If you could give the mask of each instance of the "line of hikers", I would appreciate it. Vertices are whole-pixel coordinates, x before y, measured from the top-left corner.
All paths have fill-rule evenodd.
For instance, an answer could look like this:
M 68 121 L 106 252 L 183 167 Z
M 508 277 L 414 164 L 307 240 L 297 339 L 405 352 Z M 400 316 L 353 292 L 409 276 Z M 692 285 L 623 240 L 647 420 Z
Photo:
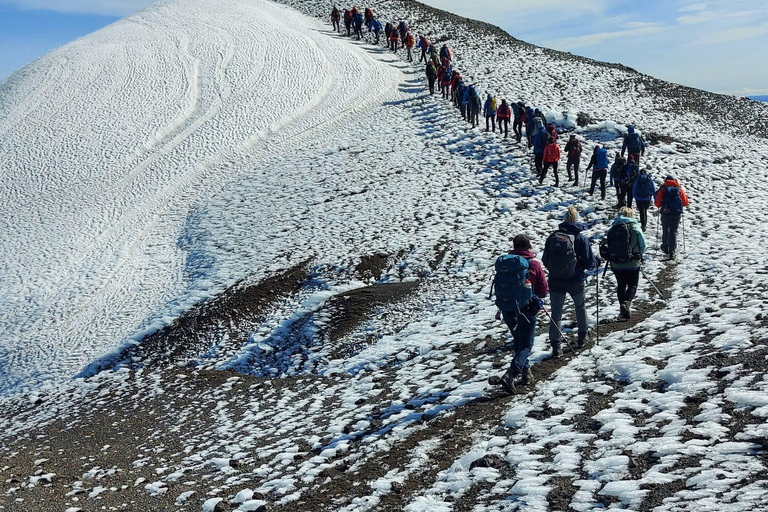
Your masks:
M 616 190 L 618 215 L 601 241 L 599 255 L 595 256 L 575 208 L 568 208 L 561 223 L 545 242 L 541 262 L 535 259 L 530 239 L 523 233 L 513 237 L 513 251 L 496 259 L 494 277 L 489 298 L 495 295 L 498 319 L 502 318 L 512 333 L 514 358 L 509 368 L 503 375 L 490 377 L 489 384 L 502 386 L 508 393 L 515 393 L 515 386 L 531 384 L 533 379 L 528 358 L 533 347 L 538 313 L 543 310 L 549 321 L 549 336 L 553 359 L 561 356 L 563 343 L 569 344 L 562 331 L 561 319 L 566 296 L 570 296 L 574 305 L 577 329 L 576 347 L 584 348 L 589 329 L 586 301 L 586 283 L 590 275 L 595 275 L 597 309 L 596 330 L 599 334 L 599 267 L 606 261 L 603 277 L 610 266 L 617 282 L 616 293 L 620 309 L 618 321 L 630 320 L 647 247 L 644 234 L 647 228 L 648 211 L 652 203 L 657 207 L 662 226 L 661 251 L 671 259 L 675 259 L 678 246 L 677 233 L 689 198 L 673 174 L 669 174 L 657 191 L 652 177 L 639 165 L 647 145 L 633 126 L 629 126 L 620 151 L 616 153 L 613 164 L 609 165 L 608 150 L 597 143 L 585 171 L 592 171 L 589 194 L 593 195 L 599 180 L 602 200 L 606 198 L 606 182 Z M 421 49 L 420 62 L 424 62 L 430 95 L 434 95 L 437 84 L 443 99 L 450 99 L 473 128 L 480 124 L 480 113 L 485 117 L 486 131 L 499 132 L 507 140 L 511 121 L 516 142 L 522 142 L 524 128 L 528 148 L 533 150 L 535 173 L 541 185 L 552 168 L 556 188 L 559 184 L 558 168 L 561 155 L 556 124 L 548 122 L 543 112 L 520 101 L 509 103 L 504 98 L 499 105 L 495 96 L 489 93 L 483 102 L 474 84 L 466 84 L 458 71 L 452 66 L 453 54 L 445 43 L 439 50 L 425 35 L 419 35 L 417 47 Z M 406 22 L 382 25 L 369 7 L 362 14 L 356 6 L 342 13 L 348 37 L 352 32 L 361 40 L 363 23 L 373 34 L 378 45 L 382 28 L 389 48 L 396 53 L 398 46 L 407 49 L 407 61 L 413 62 L 412 49 L 415 43 Z M 582 145 L 576 134 L 571 134 L 565 148 L 568 180 L 578 187 Z M 339 33 L 342 14 L 335 5 L 330 15 L 333 27 Z M 543 299 L 550 294 L 551 313 L 545 309 Z M 633 199 L 638 206 L 639 222 L 634 218 Z

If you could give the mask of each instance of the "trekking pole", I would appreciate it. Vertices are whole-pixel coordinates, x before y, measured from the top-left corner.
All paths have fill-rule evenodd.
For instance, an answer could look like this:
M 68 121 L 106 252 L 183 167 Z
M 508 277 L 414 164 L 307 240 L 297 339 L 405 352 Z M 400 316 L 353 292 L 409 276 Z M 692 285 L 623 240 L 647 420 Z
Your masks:
M 683 212 L 682 217 L 683 237 L 683 253 L 687 254 L 686 247 L 686 242 L 685 223 L 685 215 Z
M 600 264 L 599 262 L 595 273 L 596 279 L 596 339 L 595 344 L 599 343 L 599 314 L 600 308 L 599 295 L 600 285 L 599 287 L 600 279 L 600 272 L 599 270 Z
M 552 324 L 553 325 L 554 325 L 561 337 L 561 339 L 565 341 L 571 351 L 575 353 L 575 351 L 572 346 L 568 340 L 564 335 L 560 328 L 553 320 L 551 316 L 544 306 L 542 304 L 541 308 L 549 319 Z
M 659 289 L 656 285 L 647 274 L 642 266 L 641 265 L 640 270 L 643 275 L 649 282 L 664 302 L 666 302 L 666 299 L 664 295 Z

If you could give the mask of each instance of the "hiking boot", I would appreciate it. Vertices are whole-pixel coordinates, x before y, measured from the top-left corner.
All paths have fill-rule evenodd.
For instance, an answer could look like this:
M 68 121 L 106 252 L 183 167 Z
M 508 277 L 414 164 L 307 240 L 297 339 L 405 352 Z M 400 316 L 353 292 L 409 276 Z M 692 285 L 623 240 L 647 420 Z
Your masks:
M 584 348 L 587 338 L 587 334 L 586 332 L 584 333 L 578 333 L 577 346 L 578 350 Z
M 628 301 L 626 301 L 620 304 L 620 311 L 619 318 L 622 319 L 629 319 L 630 315 L 627 309 L 627 307 Z
M 501 386 L 507 393 L 512 394 L 516 394 L 514 383 L 514 376 L 510 375 L 509 370 L 502 376 L 491 376 L 488 381 L 489 384 L 493 386 Z
M 631 300 L 627 300 L 624 304 L 626 312 L 626 316 L 628 320 L 629 319 L 631 318 Z
M 530 368 L 526 368 L 521 377 L 521 385 L 526 386 L 534 383 L 534 377 Z
M 552 351 L 551 358 L 554 359 L 558 359 L 560 358 L 562 353 L 561 348 L 562 347 L 558 344 L 559 345 L 552 345 Z

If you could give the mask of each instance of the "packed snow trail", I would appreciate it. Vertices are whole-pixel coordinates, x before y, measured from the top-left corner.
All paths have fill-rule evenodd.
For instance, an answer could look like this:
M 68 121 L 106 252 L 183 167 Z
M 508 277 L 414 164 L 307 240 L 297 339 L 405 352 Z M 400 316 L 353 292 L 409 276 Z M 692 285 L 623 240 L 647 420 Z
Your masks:
M 184 233 L 193 210 L 230 180 L 259 168 L 266 187 L 274 177 L 290 188 L 298 184 L 260 169 L 262 163 L 278 154 L 301 151 L 303 137 L 327 138 L 333 126 L 353 114 L 352 106 L 362 109 L 381 103 L 395 92 L 402 74 L 360 49 L 323 34 L 319 23 L 288 8 L 262 0 L 221 3 L 208 0 L 161 3 L 51 53 L 13 75 L 0 88 L 1 173 L 0 178 L 0 286 L 0 391 L 33 387 L 47 380 L 74 375 L 88 363 L 134 335 L 150 317 L 158 325 L 248 273 L 265 273 L 273 262 L 241 253 L 240 265 L 214 275 L 189 272 L 195 252 L 184 245 Z M 270 217 L 268 204 L 253 205 L 247 215 Z

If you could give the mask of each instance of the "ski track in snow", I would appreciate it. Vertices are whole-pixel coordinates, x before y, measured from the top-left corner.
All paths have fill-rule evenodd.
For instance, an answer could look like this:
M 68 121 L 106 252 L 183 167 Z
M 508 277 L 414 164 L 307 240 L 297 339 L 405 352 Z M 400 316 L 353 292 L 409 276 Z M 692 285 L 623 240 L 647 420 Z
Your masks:
M 73 252 L 75 263 L 38 272 L 52 280 L 67 268 L 110 275 L 125 243 L 165 257 L 176 273 L 151 275 L 159 284 L 151 302 L 122 324 L 126 336 L 149 315 L 146 331 L 167 321 L 196 301 L 245 275 L 266 276 L 315 254 L 319 285 L 279 305 L 244 347 L 222 340 L 195 363 L 211 369 L 232 368 L 262 376 L 320 374 L 326 386 L 309 396 L 271 389 L 269 380 L 227 400 L 238 379 L 200 394 L 199 401 L 216 404 L 211 428 L 182 435 L 189 452 L 168 463 L 171 476 L 200 471 L 229 457 L 254 470 L 241 473 L 224 464 L 210 485 L 233 494 L 247 486 L 283 505 L 293 504 L 326 482 L 323 469 L 348 465 L 347 476 L 413 435 L 424 435 L 404 467 L 388 469 L 339 509 L 373 511 L 398 483 L 418 477 L 443 442 L 441 431 L 430 437 L 425 419 L 451 411 L 487 394 L 486 382 L 499 358 L 508 364 L 511 354 L 484 353 L 486 335 L 495 341 L 505 335 L 486 296 L 492 261 L 518 231 L 533 233 L 537 249 L 569 204 L 583 207 L 583 219 L 599 237 L 610 201 L 598 203 L 571 187 L 556 190 L 533 183 L 527 151 L 468 127 L 444 100 L 425 98 L 421 68 L 395 61 L 383 50 L 339 38 L 322 27 L 305 47 L 317 58 L 336 48 L 338 61 L 322 61 L 326 74 L 309 84 L 301 108 L 279 117 L 295 101 L 265 109 L 240 87 L 252 73 L 238 66 L 238 51 L 227 59 L 227 37 L 207 28 L 206 36 L 218 40 L 216 57 L 195 49 L 194 38 L 177 37 L 180 82 L 173 87 L 179 111 L 160 112 L 129 154 L 121 155 L 124 185 L 181 181 L 157 199 L 133 189 L 124 207 L 143 201 L 142 208 L 108 218 L 128 218 L 97 243 L 79 241 L 96 253 Z M 766 433 L 766 382 L 761 369 L 737 362 L 721 369 L 715 362 L 761 348 L 768 333 L 761 314 L 768 300 L 765 251 L 768 235 L 753 226 L 761 219 L 766 197 L 755 185 L 766 180 L 767 141 L 736 136 L 691 114 L 677 114 L 635 82 L 626 71 L 557 60 L 535 48 L 517 48 L 504 69 L 494 62 L 503 51 L 484 37 L 463 34 L 452 41 L 459 69 L 509 99 L 521 97 L 570 130 L 580 110 L 602 121 L 577 131 L 589 142 L 604 141 L 612 154 L 619 144 L 624 122 L 676 139 L 650 148 L 645 158 L 657 180 L 673 170 L 693 200 L 686 221 L 687 253 L 678 265 L 670 303 L 639 325 L 604 337 L 526 395 L 510 402 L 498 424 L 477 431 L 470 448 L 434 479 L 423 481 L 407 510 L 452 510 L 454 499 L 475 491 L 474 510 L 546 510 L 556 479 L 564 479 L 577 489 L 568 506 L 580 511 L 640 507 L 653 486 L 676 483 L 659 510 L 761 510 L 767 503 L 764 457 L 757 456 Z M 374 334 L 378 341 L 337 360 L 324 342 L 313 337 L 329 318 L 323 306 L 333 295 L 361 285 L 347 271 L 364 254 L 405 251 L 406 255 L 381 281 L 427 276 L 419 291 L 383 315 L 376 315 L 341 341 L 352 346 Z M 126 275 L 146 294 L 149 275 L 134 269 L 148 262 L 127 260 L 113 278 L 113 295 L 87 296 L 94 283 L 83 280 L 54 294 L 24 299 L 40 308 L 75 298 L 124 307 L 135 298 L 126 293 Z M 43 112 L 47 92 L 17 99 L 15 89 L 3 96 L 2 111 Z M 2 425 L 11 436 L 66 412 L 66 404 Z M 138 371 L 141 396 L 161 396 L 165 387 L 186 391 L 184 379 L 167 383 Z M 47 79 L 71 72 L 64 64 L 39 65 L 19 77 L 50 89 Z M 108 382 L 119 392 L 129 370 L 117 368 L 74 388 L 77 396 Z M 121 24 L 173 19 L 174 3 L 165 3 Z M 30 257 L 22 250 L 36 238 L 31 231 L 7 262 L 21 276 Z M 383 20 L 413 17 L 398 1 L 377 5 Z M 98 331 L 98 312 L 87 310 L 64 325 Z M 192 170 L 179 177 L 158 168 L 181 152 Z M 252 58 L 269 84 L 280 78 L 264 51 Z M 418 29 L 440 34 L 457 31 L 452 25 L 422 17 Z M 469 466 L 487 454 L 504 460 L 507 471 Z M 8 330 L 26 317 L 3 302 L 3 327 Z M 298 0 L 285 2 L 324 19 L 326 6 Z M 77 358 L 65 372 L 89 361 L 116 340 L 100 333 L 108 343 Z M 600 296 L 605 317 L 617 314 L 609 283 Z M 450 252 L 435 272 L 426 270 L 441 242 Z M 259 6 L 296 25 L 302 17 L 261 2 Z M 537 337 L 532 360 L 548 356 L 546 334 Z M 245 6 L 236 3 L 225 27 L 231 35 Z M 206 154 L 195 153 L 214 144 L 239 136 L 238 143 Z M 305 321 L 301 335 L 282 336 L 281 326 Z M 472 352 L 470 377 L 458 360 L 468 344 Z M 171 412 L 180 424 L 197 412 L 191 407 Z M 45 193 L 39 172 L 24 186 Z M 162 219 L 145 218 L 148 210 L 169 205 Z M 93 220 L 96 238 L 111 224 L 101 218 Z M 163 436 L 159 427 L 141 447 L 148 449 Z M 227 131 L 243 125 L 260 127 L 247 135 Z M 662 265 L 650 256 L 648 270 L 654 276 Z M 575 419 L 586 415 L 595 426 L 586 430 Z M 138 226 L 148 233 L 138 240 L 128 235 Z M 651 300 L 645 280 L 637 300 Z M 115 201 L 109 182 L 99 192 Z M 9 286 L 33 286 L 7 276 Z M 335 62 L 348 67 L 337 73 L 327 69 Z M 94 169 L 82 180 L 99 184 Z M 226 120 L 219 132 L 203 128 Z M 754 421 L 739 426 L 737 412 Z M 236 109 L 254 108 L 252 119 Z M 595 414 L 588 408 L 591 402 L 603 404 Z M 111 255 L 104 264 L 91 254 Z M 51 328 L 38 319 L 36 332 Z M 650 255 L 656 241 L 649 229 Z M 12 129 L 32 129 L 31 121 Z M 617 96 L 616 83 L 628 87 Z
M 288 177 L 278 177 L 264 164 L 278 154 L 301 151 L 306 137 L 321 138 L 351 114 L 350 105 L 363 109 L 393 96 L 401 73 L 368 56 L 364 50 L 326 36 L 325 28 L 289 9 L 267 2 L 236 2 L 212 18 L 213 2 L 161 3 L 47 55 L 6 82 L 0 110 L 0 132 L 4 136 L 0 238 L 5 293 L 0 301 L 0 331 L 4 340 L 0 352 L 0 389 L 7 391 L 36 386 L 47 380 L 70 376 L 124 340 L 161 324 L 206 296 L 213 295 L 245 274 L 264 275 L 275 266 L 257 253 L 241 255 L 239 266 L 209 277 L 205 283 L 189 282 L 184 259 L 197 248 L 178 247 L 194 210 L 232 179 L 257 173 L 266 187 L 270 181 L 284 180 L 285 190 L 298 186 Z M 251 204 L 249 215 L 265 215 L 265 222 L 275 221 L 268 208 L 279 199 L 273 194 Z

